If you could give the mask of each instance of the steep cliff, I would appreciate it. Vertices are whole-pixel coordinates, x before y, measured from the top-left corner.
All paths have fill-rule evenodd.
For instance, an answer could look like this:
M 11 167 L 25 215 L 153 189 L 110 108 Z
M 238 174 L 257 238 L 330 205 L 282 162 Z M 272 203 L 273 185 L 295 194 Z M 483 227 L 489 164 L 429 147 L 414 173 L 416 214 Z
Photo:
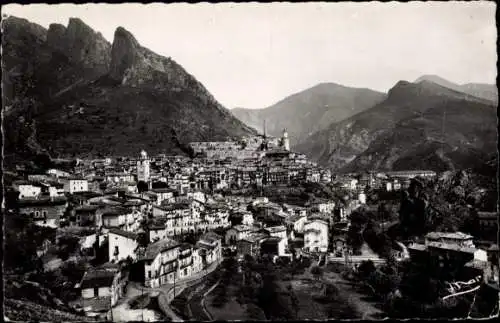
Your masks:
M 131 33 L 120 27 L 116 29 L 112 45 L 78 18 L 71 18 L 67 27 L 55 24 L 49 26 L 49 30 L 23 19 L 10 17 L 2 23 L 4 31 L 3 43 L 5 52 L 2 58 L 7 74 L 2 77 L 5 90 L 4 103 L 9 111 L 6 115 L 10 122 L 6 142 L 7 154 L 16 153 L 27 147 L 27 138 L 33 138 L 53 156 L 67 156 L 122 155 L 135 154 L 143 148 L 153 152 L 182 152 L 182 146 L 187 142 L 197 140 L 223 140 L 256 132 L 242 123 L 216 101 L 204 86 L 172 59 L 161 56 L 141 46 Z M 28 129 L 23 132 L 16 129 Z

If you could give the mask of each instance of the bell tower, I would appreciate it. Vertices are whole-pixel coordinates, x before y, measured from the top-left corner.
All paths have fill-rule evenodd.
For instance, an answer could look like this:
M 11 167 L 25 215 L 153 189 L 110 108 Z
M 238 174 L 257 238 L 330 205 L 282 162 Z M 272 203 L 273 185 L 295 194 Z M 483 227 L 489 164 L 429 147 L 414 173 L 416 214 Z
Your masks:
M 283 145 L 283 147 L 286 151 L 290 151 L 290 147 L 288 135 L 286 128 L 283 131 L 282 141 Z
M 150 182 L 149 181 L 150 173 L 150 161 L 147 154 L 143 149 L 141 152 L 140 158 L 137 162 L 137 177 L 138 181 L 142 181 L 146 183 Z

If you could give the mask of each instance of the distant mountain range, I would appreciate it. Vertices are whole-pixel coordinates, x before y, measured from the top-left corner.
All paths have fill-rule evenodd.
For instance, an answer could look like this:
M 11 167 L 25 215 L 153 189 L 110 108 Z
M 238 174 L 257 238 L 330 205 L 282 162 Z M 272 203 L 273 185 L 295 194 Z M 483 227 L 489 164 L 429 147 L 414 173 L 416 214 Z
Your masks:
M 116 30 L 112 45 L 78 18 L 70 18 L 68 26 L 53 23 L 48 29 L 15 16 L 3 20 L 2 54 L 3 72 L 2 82 L 4 91 L 3 102 L 5 113 L 6 154 L 28 155 L 44 153 L 56 157 L 109 155 L 135 155 L 143 148 L 151 152 L 183 152 L 188 141 L 223 140 L 256 133 L 254 129 L 247 126 L 237 119 L 214 98 L 198 81 L 171 58 L 163 57 L 141 46 L 131 33 L 119 26 Z
M 323 83 L 292 95 L 267 108 L 261 109 L 247 109 L 237 108 L 230 110 L 236 117 L 248 125 L 262 132 L 265 120 L 267 134 L 274 136 L 281 136 L 283 129 L 287 129 L 292 146 L 303 140 L 315 132 L 326 128 L 333 123 L 341 121 L 349 117 L 374 106 L 385 98 L 385 94 L 367 89 L 347 87 L 333 83 Z
M 456 91 L 461 92 L 477 97 L 493 101 L 497 106 L 498 102 L 498 90 L 496 84 L 470 83 L 459 85 L 454 83 L 435 75 L 424 75 L 415 80 L 415 84 L 425 80 L 429 81 Z
M 322 164 L 342 172 L 374 170 L 432 169 L 437 171 L 473 167 L 496 158 L 497 140 L 496 103 L 452 88 L 453 83 L 441 79 L 424 77 L 413 83 L 399 81 L 389 92 L 386 99 L 370 108 L 363 111 L 314 134 L 298 144 L 296 148 Z

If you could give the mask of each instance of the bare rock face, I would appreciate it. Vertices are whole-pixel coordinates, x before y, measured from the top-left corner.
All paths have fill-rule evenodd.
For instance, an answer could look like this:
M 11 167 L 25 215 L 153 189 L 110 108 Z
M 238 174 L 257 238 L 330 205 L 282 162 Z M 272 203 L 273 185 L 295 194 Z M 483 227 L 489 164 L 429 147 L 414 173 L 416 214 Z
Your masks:
M 78 18 L 70 18 L 65 37 L 66 49 L 66 53 L 70 60 L 75 63 L 81 63 L 85 67 L 97 69 L 104 73 L 108 72 L 111 58 L 110 53 L 111 45 L 104 38 L 101 34 L 96 32 L 82 21 Z
M 122 27 L 118 27 L 115 32 L 111 53 L 111 59 L 109 76 L 125 85 L 138 88 L 143 87 L 176 93 L 187 91 L 196 95 L 204 104 L 215 103 L 226 115 L 228 112 L 219 105 L 210 93 L 206 90 L 204 86 L 199 82 L 182 67 L 169 57 L 162 56 L 146 48 L 142 47 L 131 33 Z
M 138 52 L 141 47 L 133 35 L 122 27 L 118 27 L 115 32 L 114 39 L 111 51 L 111 58 L 109 76 L 114 79 L 122 81 L 128 69 L 134 65 L 138 58 Z
M 65 26 L 61 24 L 50 24 L 47 34 L 47 42 L 48 46 L 54 50 L 63 53 L 67 52 L 66 51 L 66 46 L 65 39 L 67 30 Z

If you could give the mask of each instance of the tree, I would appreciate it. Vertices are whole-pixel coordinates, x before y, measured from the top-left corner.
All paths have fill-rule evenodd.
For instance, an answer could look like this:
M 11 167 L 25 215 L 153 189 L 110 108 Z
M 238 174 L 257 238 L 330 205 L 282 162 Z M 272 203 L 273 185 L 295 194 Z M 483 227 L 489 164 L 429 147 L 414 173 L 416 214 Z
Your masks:
M 362 261 L 358 267 L 358 270 L 357 268 L 359 275 L 363 278 L 367 278 L 372 273 L 376 270 L 374 263 L 370 260 L 366 260 L 368 261 Z
M 355 252 L 359 251 L 364 242 L 362 235 L 360 231 L 361 227 L 355 224 L 354 224 L 349 227 L 347 234 L 347 243 L 353 250 Z
M 313 266 L 311 269 L 311 274 L 316 278 L 314 279 L 319 280 L 323 274 L 323 270 L 319 267 L 317 266 Z
M 78 237 L 70 236 L 63 236 L 59 238 L 59 245 L 58 256 L 63 260 L 67 260 L 71 254 L 75 252 L 78 248 L 79 244 L 79 240 Z
M 147 183 L 143 181 L 139 181 L 137 184 L 137 188 L 139 193 L 145 192 L 148 191 L 148 185 Z

